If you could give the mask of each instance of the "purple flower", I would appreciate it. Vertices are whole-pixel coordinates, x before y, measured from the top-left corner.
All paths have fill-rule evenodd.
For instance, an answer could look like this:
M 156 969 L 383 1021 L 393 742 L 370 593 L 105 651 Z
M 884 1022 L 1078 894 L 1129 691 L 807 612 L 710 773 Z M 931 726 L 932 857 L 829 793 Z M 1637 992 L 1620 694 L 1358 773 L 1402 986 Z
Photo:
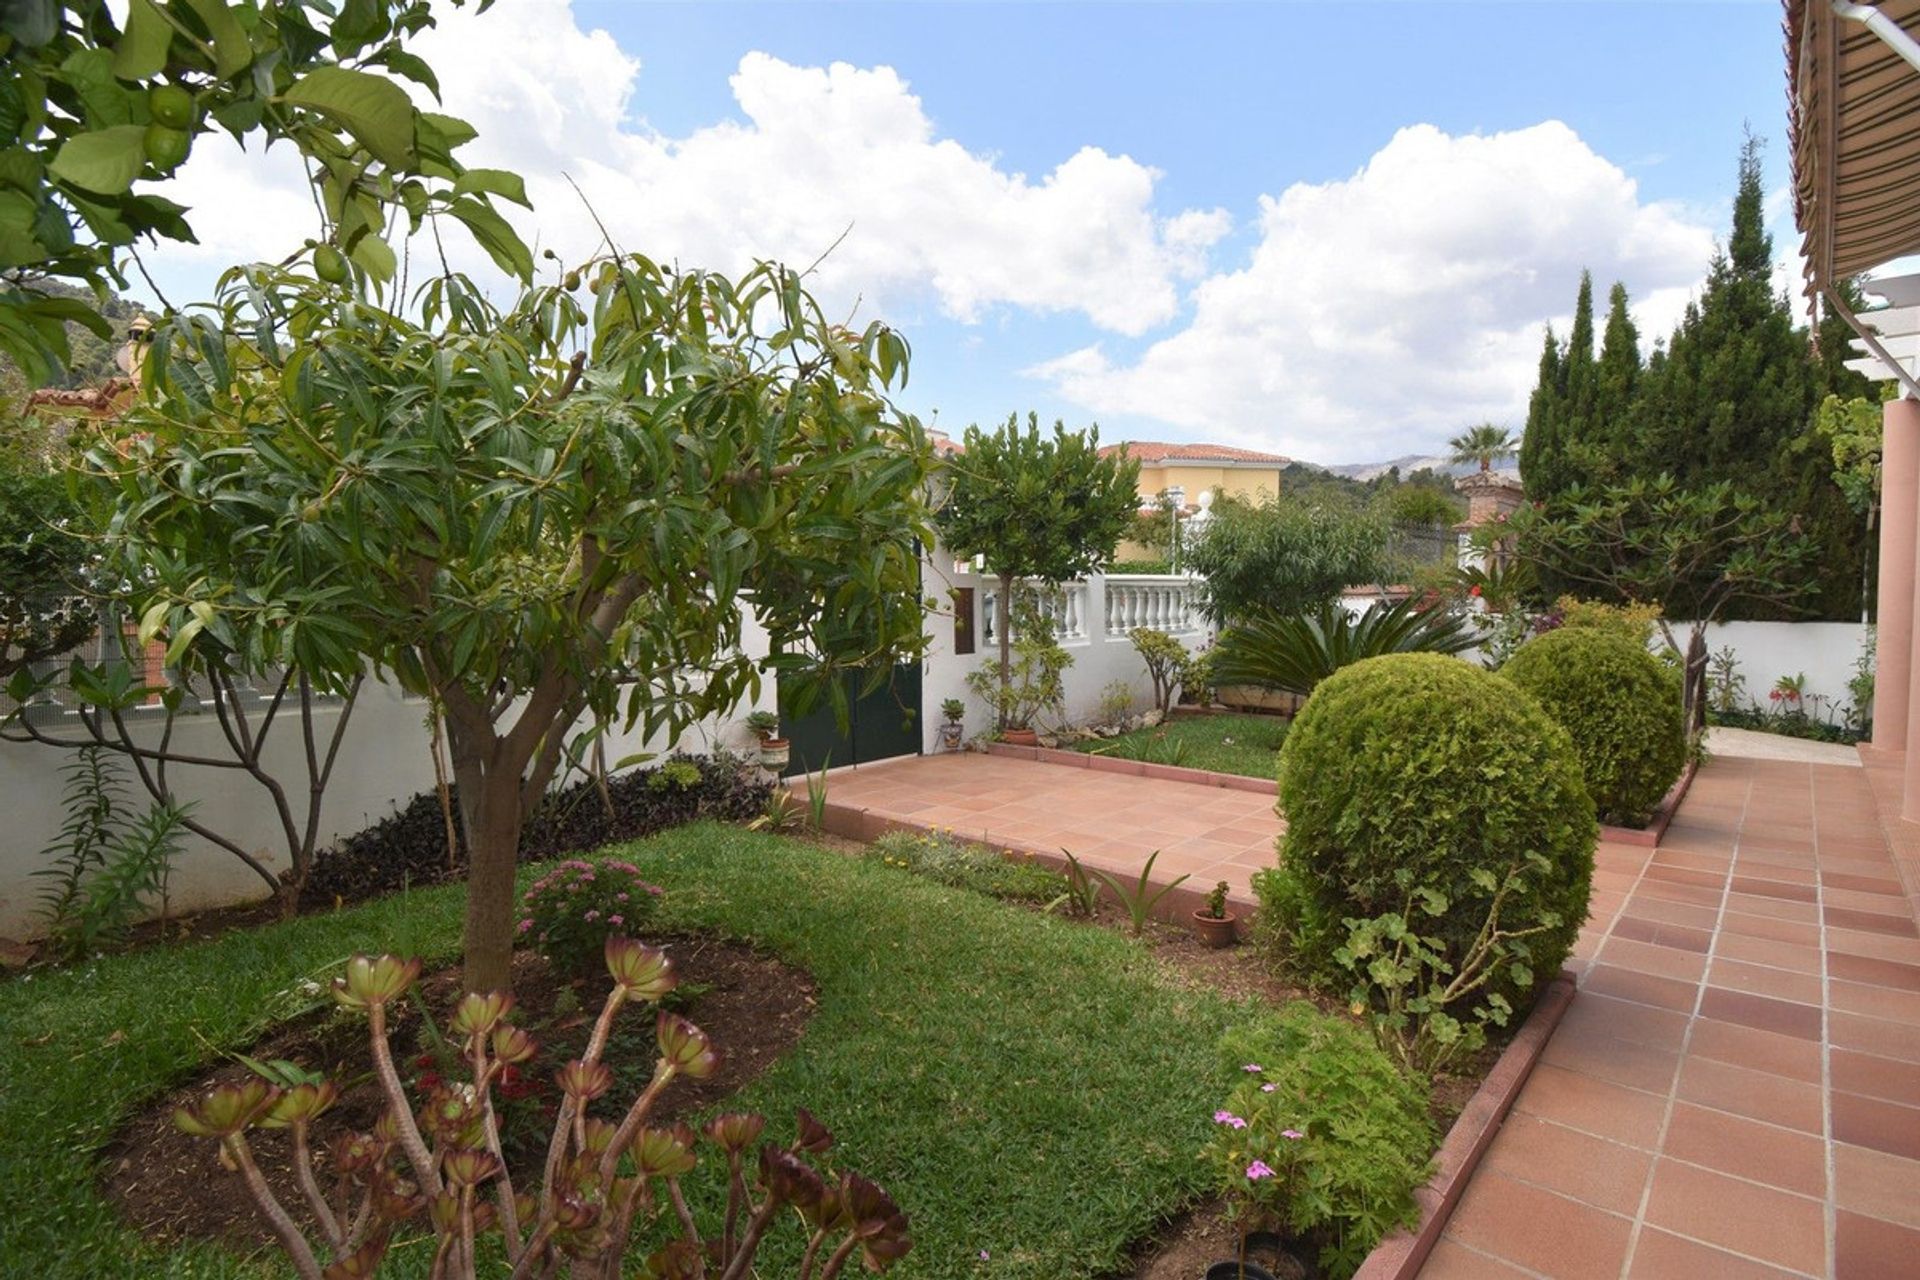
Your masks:
M 1242 1070 L 1249 1073 L 1259 1073 L 1263 1071 L 1263 1067 L 1256 1063 L 1248 1063 L 1243 1065 Z
M 989 1251 L 985 1249 L 981 1249 L 978 1256 L 981 1261 L 988 1261 L 990 1257 Z
M 1260 1087 L 1262 1093 L 1271 1093 L 1277 1090 L 1277 1085 L 1270 1082 L 1264 1084 Z
M 1256 1159 L 1247 1167 L 1246 1176 L 1250 1181 L 1257 1181 L 1275 1176 L 1275 1171 L 1263 1161 Z
M 532 928 L 534 923 L 530 918 L 521 920 L 518 924 L 518 932 L 523 934 L 529 932 Z
M 1223 1109 L 1215 1112 L 1213 1118 L 1216 1123 L 1225 1125 L 1235 1129 L 1243 1129 L 1247 1127 L 1247 1121 L 1227 1110 Z
M 1300 1131 L 1290 1128 L 1282 1131 L 1281 1136 L 1288 1140 L 1301 1140 L 1305 1135 Z

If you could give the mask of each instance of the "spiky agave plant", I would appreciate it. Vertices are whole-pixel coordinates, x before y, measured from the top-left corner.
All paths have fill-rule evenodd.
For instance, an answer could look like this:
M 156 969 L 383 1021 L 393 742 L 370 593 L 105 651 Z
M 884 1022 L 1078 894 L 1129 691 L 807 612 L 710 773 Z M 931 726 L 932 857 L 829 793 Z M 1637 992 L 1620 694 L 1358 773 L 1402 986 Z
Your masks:
M 1308 696 L 1321 680 L 1352 663 L 1389 653 L 1414 652 L 1458 653 L 1474 646 L 1478 637 L 1466 618 L 1411 598 L 1389 606 L 1377 604 L 1356 616 L 1337 603 L 1324 604 L 1315 614 L 1294 616 L 1266 615 L 1237 624 L 1223 633 L 1214 651 L 1214 680 L 1219 685 L 1254 684 Z
M 651 1126 L 648 1118 L 661 1095 L 675 1080 L 708 1078 L 720 1061 L 707 1036 L 683 1017 L 656 1012 L 657 1059 L 648 1084 L 615 1121 L 588 1114 L 614 1081 L 602 1059 L 616 1015 L 629 1002 L 655 1004 L 678 983 L 665 952 L 616 936 L 606 943 L 605 958 L 614 982 L 582 1056 L 557 1071 L 561 1102 L 535 1194 L 517 1192 L 502 1150 L 491 1090 L 505 1069 L 531 1060 L 538 1045 L 510 1019 L 514 997 L 504 992 L 465 995 L 449 1022 L 449 1038 L 461 1049 L 471 1080 L 433 1086 L 416 1108 L 395 1071 L 385 1012 L 419 977 L 419 961 L 357 955 L 332 988 L 342 1006 L 367 1012 L 374 1074 L 388 1105 L 372 1132 L 345 1135 L 329 1151 L 333 1188 L 323 1188 L 311 1155 L 310 1127 L 339 1097 L 326 1080 L 282 1087 L 262 1078 L 221 1086 L 174 1113 L 181 1130 L 219 1141 L 223 1164 L 237 1173 L 302 1280 L 360 1280 L 377 1275 L 395 1230 L 424 1211 L 435 1242 L 433 1280 L 478 1280 L 480 1236 L 500 1232 L 510 1280 L 567 1275 L 574 1280 L 618 1280 L 638 1222 L 646 1239 L 654 1222 L 666 1224 L 668 1239 L 644 1259 L 637 1274 L 650 1280 L 743 1280 L 766 1233 L 785 1207 L 797 1212 L 810 1234 L 797 1274 L 803 1280 L 832 1280 L 857 1254 L 869 1270 L 884 1271 L 911 1248 L 907 1218 L 879 1186 L 854 1172 L 833 1173 L 819 1158 L 834 1144 L 831 1134 L 802 1108 L 790 1145 L 760 1144 L 756 1163 L 748 1157 L 766 1128 L 763 1116 L 718 1115 L 703 1128 L 727 1168 L 727 1201 L 718 1237 L 702 1237 L 680 1184 L 697 1163 L 698 1136 L 685 1125 Z M 291 1129 L 296 1181 L 322 1240 L 316 1249 L 262 1176 L 246 1135 L 253 1127 Z

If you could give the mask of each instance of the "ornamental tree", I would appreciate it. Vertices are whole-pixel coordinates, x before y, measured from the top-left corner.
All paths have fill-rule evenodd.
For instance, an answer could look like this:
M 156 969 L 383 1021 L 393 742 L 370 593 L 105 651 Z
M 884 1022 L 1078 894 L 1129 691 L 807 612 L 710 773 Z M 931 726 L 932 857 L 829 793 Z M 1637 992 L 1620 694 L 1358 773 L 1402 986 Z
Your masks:
M 87 547 L 70 527 L 76 513 L 59 476 L 34 471 L 0 455 L 0 682 L 40 661 L 60 655 L 83 643 L 94 631 L 96 618 L 84 597 L 83 579 L 87 576 Z
M 1724 483 L 1682 489 L 1670 475 L 1587 491 L 1577 486 L 1547 502 L 1519 508 L 1510 523 L 1517 558 L 1544 576 L 1604 601 L 1660 606 L 1659 626 L 1667 645 L 1683 664 L 1683 698 L 1690 736 L 1705 728 L 1706 628 L 1739 603 L 1800 607 L 1815 586 L 1808 571 L 1814 549 L 1791 516 L 1764 508 L 1759 500 Z M 1674 618 L 1688 619 L 1685 644 L 1676 635 Z
M 1218 626 L 1258 616 L 1308 614 L 1333 601 L 1345 586 L 1380 580 L 1387 568 L 1387 529 L 1379 514 L 1331 502 L 1282 500 L 1255 505 L 1216 502 L 1204 535 L 1195 538 L 1188 554 L 1189 569 L 1205 579 L 1205 610 Z
M 1050 437 L 1041 435 L 1036 414 L 1030 413 L 1023 431 L 1015 414 L 991 434 L 971 425 L 965 433 L 962 453 L 944 464 L 949 487 L 934 518 L 944 543 L 959 556 L 983 556 L 999 583 L 994 609 L 1000 679 L 1004 696 L 1012 668 L 1012 598 L 1017 584 L 1035 580 L 1054 585 L 1098 570 L 1109 561 L 1140 505 L 1137 491 L 1139 464 L 1121 449 L 1103 457 L 1098 447 L 1098 427 L 1071 433 L 1057 420 Z M 998 728 L 1008 728 L 1003 711 Z
M 0 348 L 37 384 L 56 378 L 71 358 L 66 323 L 78 323 L 104 339 L 111 327 L 95 307 L 55 286 L 83 285 L 103 296 L 109 284 L 126 289 L 125 256 L 142 241 L 196 241 L 188 209 L 151 191 L 183 163 L 198 139 L 219 129 L 244 144 L 291 144 L 314 177 L 327 222 L 326 243 L 315 252 L 329 274 L 344 278 L 350 267 L 377 284 L 393 278 L 397 259 L 384 234 L 396 204 L 414 227 L 443 216 L 462 225 L 502 269 L 527 280 L 532 274 L 531 253 L 490 202 L 496 196 L 526 204 L 522 181 L 508 172 L 464 167 L 453 153 L 476 133 L 459 118 L 417 109 L 395 76 L 439 94 L 434 71 L 406 45 L 434 21 L 428 0 L 134 0 L 116 7 L 103 0 L 11 0 L 0 8 L 0 43 L 8 63 L 0 94 Z
M 590 287 L 583 301 L 563 287 L 535 287 L 504 312 L 457 275 L 431 282 L 413 319 L 294 270 L 257 265 L 228 275 L 217 306 L 160 330 L 149 366 L 150 394 L 87 459 L 116 490 L 115 536 L 144 557 L 146 617 L 172 644 L 203 631 L 221 640 L 257 619 L 271 624 L 292 663 L 333 688 L 373 669 L 441 705 L 470 853 L 464 978 L 476 992 L 507 985 L 520 827 L 551 782 L 579 718 L 671 733 L 754 692 L 767 668 L 844 702 L 837 675 L 849 666 L 885 670 L 923 645 L 914 540 L 926 536 L 922 491 L 931 458 L 921 426 L 885 398 L 905 376 L 906 342 L 879 324 L 857 334 L 826 321 L 793 272 L 763 264 L 737 280 L 663 268 L 638 255 L 597 259 L 566 281 Z M 738 647 L 749 608 L 770 637 L 772 657 L 755 661 Z

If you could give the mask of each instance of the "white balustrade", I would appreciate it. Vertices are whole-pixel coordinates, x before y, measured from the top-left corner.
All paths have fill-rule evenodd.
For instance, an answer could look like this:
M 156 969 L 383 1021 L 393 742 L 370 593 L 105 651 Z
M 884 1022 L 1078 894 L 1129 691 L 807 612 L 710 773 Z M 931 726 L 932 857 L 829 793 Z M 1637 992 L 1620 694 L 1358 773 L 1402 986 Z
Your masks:
M 1126 640 L 1128 631 L 1143 627 L 1174 634 L 1197 632 L 1203 629 L 1194 580 L 1182 575 L 1109 575 L 1104 580 L 1106 607 L 1105 629 L 1109 640 Z

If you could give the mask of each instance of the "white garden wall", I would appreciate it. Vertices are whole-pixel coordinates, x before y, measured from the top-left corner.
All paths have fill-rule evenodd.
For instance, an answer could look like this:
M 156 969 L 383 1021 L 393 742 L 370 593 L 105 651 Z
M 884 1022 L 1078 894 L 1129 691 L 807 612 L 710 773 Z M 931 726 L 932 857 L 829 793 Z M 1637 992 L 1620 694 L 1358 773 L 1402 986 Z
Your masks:
M 368 684 L 357 701 L 323 806 L 320 848 L 393 812 L 399 803 L 434 786 L 424 701 L 404 696 L 392 686 Z M 33 937 L 42 883 L 31 874 L 47 864 L 41 853 L 64 823 L 61 773 L 73 753 L 35 744 L 0 743 L 0 914 L 0 937 Z M 276 872 L 286 869 L 285 843 L 269 799 L 253 780 L 239 770 L 174 769 L 170 777 L 182 799 L 197 803 L 196 817 L 247 847 Z M 229 853 L 191 836 L 171 880 L 170 902 L 177 913 L 260 899 L 266 895 L 259 877 Z M 608 742 L 609 760 L 644 751 L 705 753 L 718 743 L 742 750 L 752 741 L 739 722 L 752 707 L 743 706 L 731 715 L 693 726 L 676 742 L 645 741 L 639 733 L 617 735 Z M 277 722 L 265 754 L 294 799 L 296 818 L 304 817 L 304 769 L 297 720 Z M 174 742 L 181 753 L 226 757 L 229 753 L 211 712 L 179 719 Z M 340 711 L 336 703 L 316 709 L 316 736 L 325 741 Z M 765 633 L 751 622 L 743 641 L 748 653 L 765 654 Z M 129 806 L 144 812 L 147 793 L 129 776 Z M 774 683 L 768 678 L 756 706 L 773 707 Z M 146 745 L 158 737 L 158 718 L 142 727 Z
M 1839 718 L 1839 709 L 1852 701 L 1847 685 L 1861 652 L 1867 627 L 1858 622 L 1730 622 L 1709 625 L 1707 636 L 1708 650 L 1716 653 L 1725 647 L 1733 648 L 1748 698 L 1760 705 L 1767 705 L 1769 691 L 1780 676 L 1806 675 L 1806 693 L 1831 699 L 1830 718 Z M 1685 627 L 1674 623 L 1675 635 L 1684 643 Z

